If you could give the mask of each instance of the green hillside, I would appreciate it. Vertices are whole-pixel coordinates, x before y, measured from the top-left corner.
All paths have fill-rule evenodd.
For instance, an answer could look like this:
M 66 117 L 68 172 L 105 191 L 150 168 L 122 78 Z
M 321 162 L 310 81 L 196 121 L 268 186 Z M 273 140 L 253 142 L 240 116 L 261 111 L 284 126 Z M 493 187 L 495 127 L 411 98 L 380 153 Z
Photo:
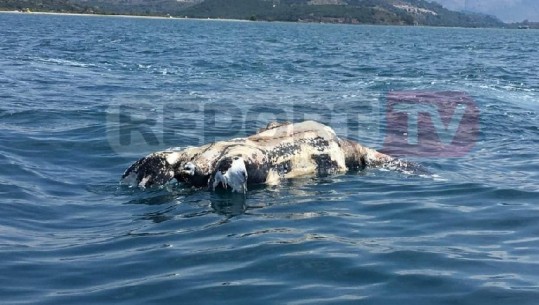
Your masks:
M 406 25 L 451 26 L 470 27 L 501 27 L 506 25 L 492 16 L 478 14 L 450 11 L 439 4 L 423 0 L 185 0 L 181 1 L 173 0 L 22 0 L 0 0 L 0 9 L 7 10 L 23 10 L 27 8 L 33 11 L 47 11 L 112 14 L 150 15 L 188 17 L 193 18 L 216 18 L 273 21 L 373 24 Z

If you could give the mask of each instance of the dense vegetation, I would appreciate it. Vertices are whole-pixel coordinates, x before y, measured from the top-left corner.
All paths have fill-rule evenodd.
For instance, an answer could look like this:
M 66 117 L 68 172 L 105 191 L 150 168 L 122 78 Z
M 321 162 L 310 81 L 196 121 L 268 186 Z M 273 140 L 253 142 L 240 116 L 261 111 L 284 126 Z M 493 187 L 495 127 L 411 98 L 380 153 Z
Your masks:
M 255 0 L 207 0 L 199 4 L 191 7 L 183 11 L 186 16 L 195 17 L 225 18 L 276 21 L 295 21 L 318 22 L 359 23 L 384 24 L 413 24 L 413 20 L 404 15 L 400 15 L 384 9 L 366 5 L 357 6 L 339 5 L 309 5 L 300 1 L 282 1 L 274 6 L 273 1 Z
M 485 15 L 450 11 L 438 4 L 423 0 L 268 0 L 186 0 L 182 1 L 170 0 L 19 0 L 0 0 L 0 9 L 9 10 L 53 11 L 60 12 L 144 15 L 179 16 L 183 17 L 202 18 L 246 19 L 253 20 L 278 21 L 294 21 L 340 23 L 356 23 L 379 24 L 480 27 L 496 27 L 505 26 L 502 22 L 493 17 Z
M 330 22 L 351 23 L 388 24 L 417 25 L 450 26 L 477 27 L 496 27 L 503 26 L 502 22 L 493 17 L 484 15 L 456 12 L 445 9 L 441 5 L 422 0 L 395 1 L 391 0 L 357 0 L 339 1 L 342 5 L 310 5 L 311 0 L 285 0 L 277 1 L 255 0 L 207 0 L 182 11 L 184 15 L 191 17 L 199 17 L 245 19 L 292 21 Z M 404 3 L 434 12 L 437 14 L 411 12 L 397 8 L 393 4 Z
M 114 15 L 114 14 L 137 15 L 160 16 L 178 15 L 181 10 L 193 3 L 184 3 L 173 0 L 79 0 L 0 0 L 0 10 L 12 11 L 15 10 L 21 11 L 60 12 L 79 13 L 102 14 Z
M 0 10 L 12 11 L 14 10 L 25 11 L 30 10 L 30 11 L 53 12 L 87 13 L 103 13 L 103 12 L 82 4 L 76 2 L 72 2 L 68 0 L 0 0 Z

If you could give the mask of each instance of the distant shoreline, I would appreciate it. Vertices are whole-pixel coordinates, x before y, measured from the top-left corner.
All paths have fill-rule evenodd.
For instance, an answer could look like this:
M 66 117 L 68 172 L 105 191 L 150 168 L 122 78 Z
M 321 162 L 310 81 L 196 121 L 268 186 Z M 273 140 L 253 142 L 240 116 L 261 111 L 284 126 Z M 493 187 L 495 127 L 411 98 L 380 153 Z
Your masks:
M 8 10 L 0 10 L 0 14 L 42 15 L 72 16 L 93 17 L 110 17 L 129 18 L 152 19 L 183 20 L 198 20 L 230 22 L 244 22 L 248 23 L 255 22 L 278 22 L 312 24 L 322 23 L 323 24 L 350 25 L 356 25 L 349 23 L 328 23 L 320 22 L 298 21 L 272 21 L 258 20 L 238 19 L 216 18 L 203 18 L 189 17 L 167 16 L 138 15 L 116 14 L 85 13 L 56 12 L 34 11 L 29 12 Z M 444 26 L 422 25 L 410 25 L 378 24 L 363 23 L 358 25 L 381 26 L 391 26 L 414 27 L 452 28 L 461 28 L 466 29 L 473 27 L 459 26 Z M 522 23 L 515 23 L 513 24 L 508 24 L 504 27 L 478 27 L 476 28 L 493 29 L 523 29 L 519 25 Z M 538 29 L 535 27 L 528 27 L 525 29 Z
M 97 17 L 112 17 L 129 18 L 152 19 L 160 19 L 187 20 L 200 20 L 217 21 L 240 22 L 252 22 L 254 21 L 239 19 L 210 18 L 197 18 L 185 17 L 163 16 L 139 15 L 111 14 L 78 13 L 58 12 L 50 12 L 34 11 L 30 12 L 12 11 L 0 10 L 0 13 L 10 14 L 31 15 L 47 15 L 70 16 Z
M 159 16 L 137 15 L 112 14 L 103 14 L 83 13 L 79 13 L 57 12 L 50 12 L 34 11 L 30 12 L 12 11 L 4 11 L 0 10 L 0 13 L 18 14 L 25 15 L 50 15 L 69 16 L 73 16 L 96 17 L 111 17 L 132 18 L 155 19 L 191 19 L 189 18 L 183 18 L 173 17 Z

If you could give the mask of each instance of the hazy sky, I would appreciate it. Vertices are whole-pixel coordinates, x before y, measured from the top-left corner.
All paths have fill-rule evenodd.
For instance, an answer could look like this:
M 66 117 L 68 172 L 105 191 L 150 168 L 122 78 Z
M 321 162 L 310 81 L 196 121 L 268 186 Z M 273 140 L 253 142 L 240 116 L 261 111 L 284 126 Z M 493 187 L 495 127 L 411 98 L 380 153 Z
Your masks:
M 490 14 L 495 16 L 506 22 L 522 21 L 525 19 L 529 19 L 529 21 L 539 21 L 539 0 L 433 0 L 452 10 L 467 10 Z

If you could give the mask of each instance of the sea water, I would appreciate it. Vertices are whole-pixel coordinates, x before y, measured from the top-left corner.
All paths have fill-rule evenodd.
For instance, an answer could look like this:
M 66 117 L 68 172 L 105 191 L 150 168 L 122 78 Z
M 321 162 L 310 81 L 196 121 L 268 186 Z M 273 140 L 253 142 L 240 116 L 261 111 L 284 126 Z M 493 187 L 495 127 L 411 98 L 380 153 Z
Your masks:
M 539 294 L 539 56 L 539 32 L 533 30 L 475 29 L 340 25 L 8 14 L 0 14 L 0 299 L 2 304 L 319 304 L 536 304 Z M 246 195 L 219 194 L 178 185 L 143 190 L 119 185 L 119 177 L 132 162 L 153 151 L 204 144 L 213 141 L 249 135 L 272 120 L 299 121 L 312 118 L 332 126 L 340 135 L 422 165 L 424 175 L 389 168 L 370 168 L 358 173 L 293 179 L 272 187 L 252 187 Z M 468 142 L 452 155 L 444 154 L 455 142 L 429 142 L 434 152 L 399 150 L 388 136 L 395 128 L 388 103 L 410 94 L 426 97 L 426 101 L 409 100 L 406 107 L 425 106 L 426 114 L 416 110 L 416 116 L 453 138 L 472 129 Z M 461 116 L 448 96 L 462 96 L 475 122 L 471 129 L 458 129 Z M 424 145 L 421 124 L 397 135 L 413 144 Z M 444 102 L 449 110 L 444 118 Z

